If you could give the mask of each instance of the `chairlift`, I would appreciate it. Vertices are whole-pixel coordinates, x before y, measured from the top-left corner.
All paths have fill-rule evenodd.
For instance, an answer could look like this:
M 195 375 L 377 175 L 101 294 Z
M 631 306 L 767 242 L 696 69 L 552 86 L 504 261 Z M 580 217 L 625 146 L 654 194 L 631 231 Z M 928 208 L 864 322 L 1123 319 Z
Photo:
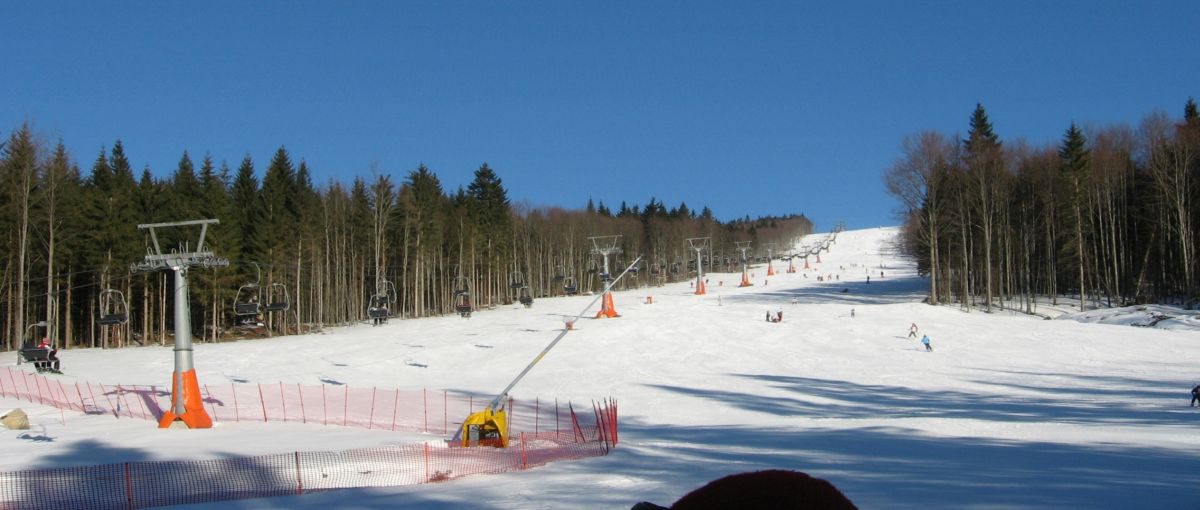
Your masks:
M 531 295 L 527 286 L 519 288 L 519 302 L 527 308 L 531 308 L 533 303 L 533 299 Z
M 270 287 L 268 293 L 268 299 L 264 309 L 268 312 L 287 311 L 290 307 L 290 297 L 286 285 L 279 283 L 273 283 Z
M 387 293 L 378 293 L 371 296 L 368 308 L 368 315 L 372 320 L 373 325 L 377 326 L 386 323 L 390 315 L 390 311 L 389 307 L 390 303 Z
M 563 285 L 564 294 L 568 296 L 573 296 L 578 294 L 578 284 L 577 279 L 573 276 L 568 276 L 564 278 Z
M 555 268 L 554 279 L 560 281 L 565 279 L 566 275 L 566 271 L 562 265 L 557 265 Z
M 510 285 L 513 290 L 518 290 L 526 286 L 526 284 L 522 272 L 518 271 L 513 271 L 510 276 Z
M 260 293 L 261 271 L 257 263 L 252 263 L 256 269 L 256 281 L 252 283 L 246 283 L 240 286 L 234 300 L 234 314 L 240 317 L 253 319 L 262 313 Z
M 28 325 L 23 336 L 21 348 L 17 353 L 17 364 L 19 365 L 25 362 L 25 359 L 21 351 L 34 348 L 37 344 L 35 338 L 40 337 L 46 337 L 45 333 L 38 335 L 33 334 L 34 328 L 42 328 L 48 331 L 49 323 L 43 320 Z
M 101 292 L 99 299 L 99 316 L 97 323 L 102 326 L 112 326 L 125 324 L 128 320 L 128 307 L 122 292 L 115 289 L 108 289 Z
M 464 276 L 457 276 L 454 281 L 453 286 L 453 300 L 456 312 L 463 318 L 469 318 L 473 309 L 471 301 L 470 283 L 468 278 Z

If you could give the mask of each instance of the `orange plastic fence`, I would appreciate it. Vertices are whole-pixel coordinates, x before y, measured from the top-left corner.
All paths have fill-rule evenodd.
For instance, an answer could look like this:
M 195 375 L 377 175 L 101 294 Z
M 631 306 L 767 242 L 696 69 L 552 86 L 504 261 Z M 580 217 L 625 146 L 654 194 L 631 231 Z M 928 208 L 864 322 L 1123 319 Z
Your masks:
M 457 447 L 448 442 L 428 442 L 388 447 L 339 451 L 301 452 L 223 459 L 138 462 L 0 473 L 0 509 L 62 508 L 97 509 L 129 509 L 265 497 L 348 488 L 394 486 L 438 482 L 470 475 L 525 469 L 557 461 L 606 455 L 618 442 L 617 404 L 610 400 L 594 403 L 591 416 L 569 406 L 535 400 L 510 404 L 511 447 L 503 449 Z M 457 430 L 448 417 L 465 418 L 472 407 L 486 404 L 478 398 L 441 392 L 358 389 L 343 387 L 244 384 L 231 386 L 226 394 L 201 388 L 214 420 L 297 421 L 326 425 L 434 431 Z M 6 367 L 0 374 L 0 395 L 90 414 L 111 414 L 116 418 L 159 419 L 169 404 L 170 392 L 163 388 L 67 382 Z

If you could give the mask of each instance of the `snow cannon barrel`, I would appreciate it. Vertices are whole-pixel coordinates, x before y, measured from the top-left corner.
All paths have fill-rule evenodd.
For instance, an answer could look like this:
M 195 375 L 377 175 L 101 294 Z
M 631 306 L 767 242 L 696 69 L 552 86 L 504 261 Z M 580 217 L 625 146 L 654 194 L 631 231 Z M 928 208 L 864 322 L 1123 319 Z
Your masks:
M 481 411 L 469 415 L 462 425 L 462 446 L 466 447 L 477 446 L 489 446 L 504 448 L 508 446 L 508 429 L 504 409 L 494 410 L 489 407 Z

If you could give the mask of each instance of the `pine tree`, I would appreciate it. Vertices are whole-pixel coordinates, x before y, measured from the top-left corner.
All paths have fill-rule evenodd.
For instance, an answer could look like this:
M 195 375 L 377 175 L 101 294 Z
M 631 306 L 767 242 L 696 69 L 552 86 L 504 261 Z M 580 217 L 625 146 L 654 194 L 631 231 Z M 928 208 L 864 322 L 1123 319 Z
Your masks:
M 10 296 L 10 305 L 16 312 L 11 323 L 13 329 L 7 347 L 11 350 L 14 346 L 13 339 L 21 339 L 25 331 L 27 283 L 31 276 L 27 272 L 30 250 L 30 233 L 32 221 L 33 198 L 40 164 L 37 157 L 38 149 L 30 126 L 26 124 L 10 135 L 0 162 L 0 176 L 3 180 L 4 197 L 0 201 L 8 210 L 5 215 L 12 219 L 11 230 L 6 236 L 14 242 L 7 259 L 10 265 L 6 273 L 14 274 L 16 288 Z
M 1059 155 L 1062 162 L 1060 174 L 1065 183 L 1067 191 L 1067 201 L 1072 216 L 1074 239 L 1072 239 L 1078 267 L 1078 283 L 1080 295 L 1080 311 L 1085 310 L 1085 264 L 1083 203 L 1084 199 L 1084 185 L 1089 171 L 1088 152 L 1085 148 L 1086 140 L 1082 131 L 1072 122 L 1059 148 Z
M 256 261 L 263 255 L 263 244 L 258 234 L 263 222 L 262 199 L 259 194 L 259 185 L 252 160 L 248 154 L 242 161 L 230 189 L 232 212 L 229 219 L 229 223 L 234 236 L 239 240 L 239 246 L 229 254 L 231 263 L 237 267 L 237 272 L 244 277 L 249 277 L 253 282 L 254 274 L 251 262 Z

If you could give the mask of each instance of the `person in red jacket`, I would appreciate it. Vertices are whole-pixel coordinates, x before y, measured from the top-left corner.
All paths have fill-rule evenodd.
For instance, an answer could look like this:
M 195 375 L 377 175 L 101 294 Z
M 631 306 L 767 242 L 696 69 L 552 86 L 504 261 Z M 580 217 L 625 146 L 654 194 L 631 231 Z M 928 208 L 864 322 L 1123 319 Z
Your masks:
M 57 355 L 57 349 L 49 342 L 48 338 L 43 338 L 37 347 L 40 349 L 44 349 L 48 350 L 47 361 L 50 371 L 57 373 L 61 373 L 60 368 L 60 361 Z

